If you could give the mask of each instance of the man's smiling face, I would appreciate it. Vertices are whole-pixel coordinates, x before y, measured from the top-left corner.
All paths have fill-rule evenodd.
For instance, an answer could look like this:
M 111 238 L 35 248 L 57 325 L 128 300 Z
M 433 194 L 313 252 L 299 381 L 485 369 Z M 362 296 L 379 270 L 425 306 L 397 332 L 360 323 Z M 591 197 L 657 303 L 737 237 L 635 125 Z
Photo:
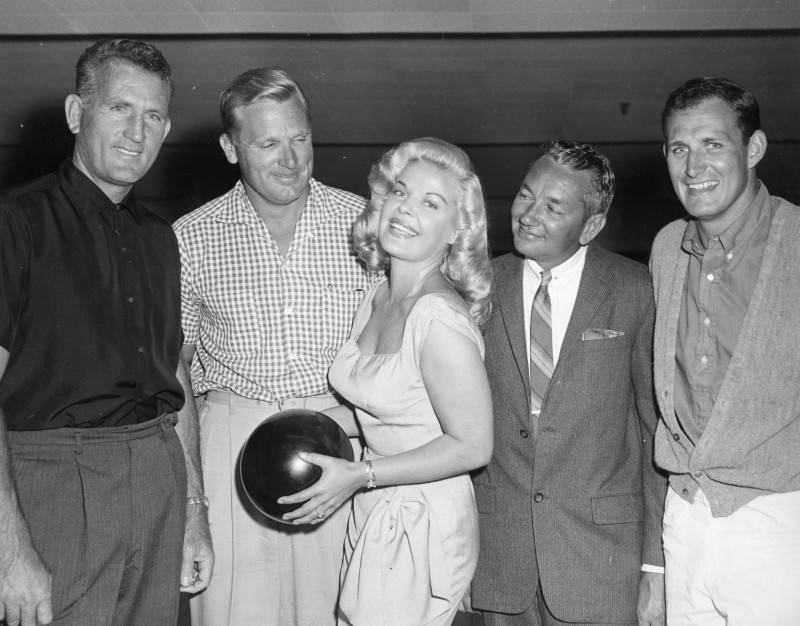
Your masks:
M 704 100 L 694 107 L 673 112 L 666 123 L 666 139 L 664 150 L 672 183 L 677 195 L 687 212 L 699 221 L 699 226 L 709 234 L 718 234 L 737 219 L 749 206 L 756 192 L 754 167 L 764 153 L 765 139 L 762 131 L 756 131 L 748 141 L 744 140 L 734 109 L 721 99 L 714 97 Z

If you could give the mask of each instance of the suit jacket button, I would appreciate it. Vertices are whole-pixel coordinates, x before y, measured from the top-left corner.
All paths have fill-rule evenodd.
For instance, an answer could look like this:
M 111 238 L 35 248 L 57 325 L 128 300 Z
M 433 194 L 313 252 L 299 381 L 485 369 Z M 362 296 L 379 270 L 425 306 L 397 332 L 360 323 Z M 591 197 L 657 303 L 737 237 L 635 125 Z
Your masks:
M 519 432 L 520 436 L 524 439 L 527 439 L 529 436 L 529 431 L 525 429 L 521 429 Z
M 678 433 L 674 433 L 673 432 L 672 437 L 674 440 L 675 441 L 679 441 L 680 439 L 680 437 Z
M 543 501 L 544 497 L 544 496 L 541 492 L 537 492 L 534 496 L 533 498 L 534 502 L 539 503 Z

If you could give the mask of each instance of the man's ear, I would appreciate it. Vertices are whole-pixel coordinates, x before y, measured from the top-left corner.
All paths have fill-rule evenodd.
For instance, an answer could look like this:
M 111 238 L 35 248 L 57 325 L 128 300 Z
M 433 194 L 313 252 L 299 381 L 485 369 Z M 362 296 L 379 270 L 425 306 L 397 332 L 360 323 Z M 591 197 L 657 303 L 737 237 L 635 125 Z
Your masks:
M 220 134 L 219 142 L 222 149 L 229 163 L 234 164 L 238 163 L 238 158 L 235 147 L 233 143 L 227 133 Z
M 80 126 L 83 110 L 83 106 L 82 99 L 76 94 L 69 94 L 65 101 L 65 112 L 67 124 L 70 131 L 73 135 L 77 134 L 80 130 Z
M 606 223 L 606 214 L 595 214 L 590 216 L 584 225 L 582 232 L 579 238 L 579 243 L 582 245 L 588 245 L 602 230 Z
M 747 144 L 748 158 L 748 166 L 751 170 L 761 161 L 765 154 L 767 149 L 767 138 L 763 131 L 757 129 L 751 136 Z
M 165 128 L 163 133 L 162 142 L 165 140 L 170 131 L 171 127 L 171 119 L 168 117 L 166 120 Z

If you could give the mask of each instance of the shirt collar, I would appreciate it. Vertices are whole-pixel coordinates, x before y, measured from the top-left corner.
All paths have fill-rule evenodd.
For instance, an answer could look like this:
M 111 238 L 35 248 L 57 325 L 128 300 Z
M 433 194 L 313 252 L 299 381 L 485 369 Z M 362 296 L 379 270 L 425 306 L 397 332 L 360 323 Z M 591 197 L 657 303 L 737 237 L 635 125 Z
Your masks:
M 759 181 L 758 190 L 750 204 L 740 217 L 715 238 L 719 240 L 724 251 L 728 252 L 743 244 L 747 243 L 757 231 L 760 223 L 770 215 L 769 206 L 769 195 L 765 185 Z M 682 243 L 682 249 L 686 252 L 699 257 L 703 256 L 708 246 L 704 244 L 698 230 L 697 220 L 691 219 L 686 227 Z
M 258 224 L 259 219 L 248 197 L 242 181 L 238 180 L 221 209 L 217 214 L 215 219 L 219 222 L 228 223 Z
M 248 197 L 243 182 L 239 179 L 229 195 L 227 201 L 217 215 L 216 220 L 220 222 L 231 223 L 239 223 L 255 225 L 260 224 L 260 220 Z M 310 189 L 305 206 L 298 222 L 298 226 L 301 222 L 314 224 L 327 214 L 322 185 L 312 178 L 310 182 Z
M 69 156 L 61 165 L 58 171 L 58 175 L 62 188 L 81 217 L 85 220 L 102 211 L 108 209 L 121 208 L 129 211 L 138 222 L 141 217 L 141 210 L 138 206 L 132 188 L 118 205 L 112 202 L 98 186 L 75 165 Z
M 587 251 L 587 246 L 581 245 L 577 251 L 570 257 L 557 266 L 550 270 L 552 281 L 563 281 L 581 272 L 584 265 Z M 534 259 L 526 259 L 526 267 L 536 275 L 539 280 L 543 269 Z

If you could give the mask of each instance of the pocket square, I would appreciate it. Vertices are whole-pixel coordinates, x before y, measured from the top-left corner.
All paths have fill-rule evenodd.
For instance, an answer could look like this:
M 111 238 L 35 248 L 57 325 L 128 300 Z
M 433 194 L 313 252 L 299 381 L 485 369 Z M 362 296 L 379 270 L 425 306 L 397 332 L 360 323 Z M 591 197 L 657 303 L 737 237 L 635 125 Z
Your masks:
M 583 331 L 581 338 L 583 341 L 604 339 L 608 339 L 623 336 L 625 331 L 618 330 L 593 328 Z

